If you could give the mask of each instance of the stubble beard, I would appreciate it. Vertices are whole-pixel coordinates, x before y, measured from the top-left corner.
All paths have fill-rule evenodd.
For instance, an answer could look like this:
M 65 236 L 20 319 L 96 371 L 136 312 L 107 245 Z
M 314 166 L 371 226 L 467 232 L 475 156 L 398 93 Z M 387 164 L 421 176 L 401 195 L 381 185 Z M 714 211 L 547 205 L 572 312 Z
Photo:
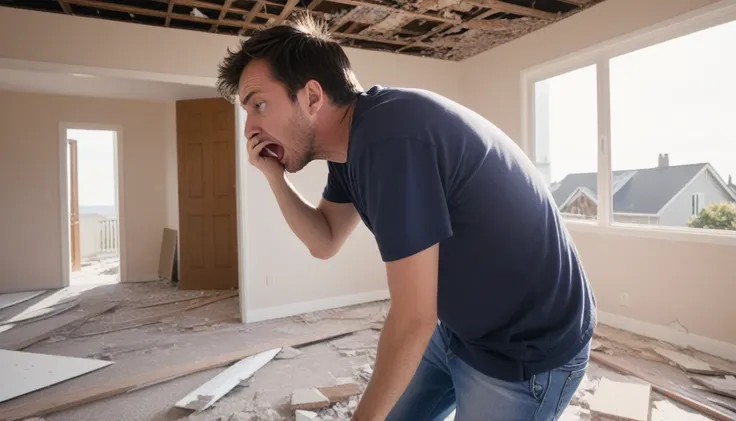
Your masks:
M 295 173 L 299 171 L 316 158 L 316 136 L 314 130 L 299 109 L 296 108 L 293 123 L 295 138 L 300 139 L 298 143 L 301 150 L 293 164 L 293 165 L 286 165 L 286 171 L 290 173 Z

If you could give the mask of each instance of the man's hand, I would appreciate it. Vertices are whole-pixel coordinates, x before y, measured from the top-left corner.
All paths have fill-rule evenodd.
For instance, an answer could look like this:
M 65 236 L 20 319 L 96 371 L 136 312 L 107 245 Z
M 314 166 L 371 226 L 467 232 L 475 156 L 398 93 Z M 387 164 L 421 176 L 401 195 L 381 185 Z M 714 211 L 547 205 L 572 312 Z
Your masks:
M 252 136 L 247 142 L 247 148 L 250 164 L 260 170 L 269 181 L 278 177 L 283 177 L 285 169 L 283 164 L 273 157 L 267 154 L 263 154 L 267 156 L 261 156 L 261 153 L 270 142 L 259 140 L 258 136 Z
M 387 272 L 391 301 L 391 306 L 379 340 L 376 361 L 371 379 L 353 417 L 352 421 L 383 421 L 401 396 L 414 375 L 437 324 L 437 311 L 436 306 L 439 251 L 439 245 L 435 244 L 421 252 L 397 261 L 387 263 Z

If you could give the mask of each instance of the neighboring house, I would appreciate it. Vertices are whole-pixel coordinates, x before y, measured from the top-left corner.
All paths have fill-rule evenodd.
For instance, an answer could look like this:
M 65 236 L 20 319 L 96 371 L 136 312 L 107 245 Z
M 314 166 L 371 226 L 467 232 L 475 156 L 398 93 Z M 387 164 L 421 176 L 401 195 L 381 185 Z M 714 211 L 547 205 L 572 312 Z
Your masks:
M 613 171 L 613 216 L 615 222 L 665 225 L 670 226 L 687 226 L 689 220 L 707 206 L 713 203 L 736 202 L 736 190 L 729 179 L 729 185 L 721 178 L 709 163 L 670 166 L 668 154 L 660 154 L 659 165 L 654 168 Z M 582 174 L 571 174 L 552 186 L 552 194 L 562 213 L 569 217 L 577 217 L 581 219 L 594 219 L 597 214 L 597 173 L 584 173 Z
M 736 192 L 736 184 L 733 183 L 733 180 L 731 175 L 729 175 L 728 181 L 728 185 L 735 194 Z

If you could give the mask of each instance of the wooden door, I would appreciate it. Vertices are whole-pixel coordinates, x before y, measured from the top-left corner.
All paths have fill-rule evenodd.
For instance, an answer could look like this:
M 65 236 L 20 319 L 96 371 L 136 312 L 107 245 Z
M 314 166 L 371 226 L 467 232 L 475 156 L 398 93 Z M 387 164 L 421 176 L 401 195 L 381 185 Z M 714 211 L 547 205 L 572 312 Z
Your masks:
M 76 140 L 68 139 L 69 166 L 70 186 L 69 200 L 70 204 L 70 237 L 71 271 L 81 271 L 81 248 L 80 239 L 79 216 L 78 175 L 78 145 Z
M 179 200 L 179 284 L 182 289 L 229 289 L 238 287 L 238 272 L 235 149 L 235 111 L 233 105 L 222 98 L 178 101 L 176 107 L 177 121 L 178 186 Z

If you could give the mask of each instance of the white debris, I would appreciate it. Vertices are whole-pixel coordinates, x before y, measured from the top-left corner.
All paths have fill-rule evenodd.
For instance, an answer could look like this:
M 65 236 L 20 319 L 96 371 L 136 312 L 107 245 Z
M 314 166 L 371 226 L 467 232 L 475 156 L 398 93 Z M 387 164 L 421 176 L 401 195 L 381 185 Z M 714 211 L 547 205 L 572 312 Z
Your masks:
M 295 421 L 318 421 L 319 419 L 318 414 L 314 412 L 310 411 L 302 410 L 298 410 L 296 411 L 295 412 Z
M 202 18 L 207 18 L 209 17 L 200 11 L 195 7 L 190 11 L 190 15 L 195 17 Z
M 328 398 L 316 388 L 308 388 L 304 389 L 298 389 L 293 392 L 291 398 L 291 409 L 313 409 L 326 407 L 330 405 L 330 402 Z

